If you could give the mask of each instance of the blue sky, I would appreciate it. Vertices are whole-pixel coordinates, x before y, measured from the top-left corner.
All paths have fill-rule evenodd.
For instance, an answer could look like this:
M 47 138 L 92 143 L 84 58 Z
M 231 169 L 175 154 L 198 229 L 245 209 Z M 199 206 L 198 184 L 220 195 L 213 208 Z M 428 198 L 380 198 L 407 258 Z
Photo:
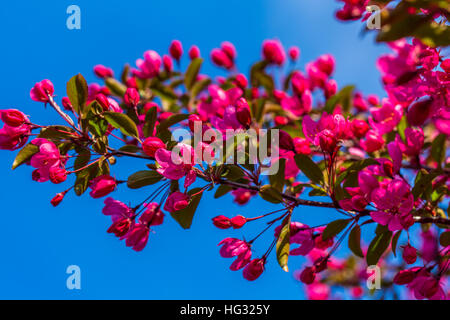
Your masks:
M 96 81 L 91 67 L 100 63 L 111 67 L 119 74 L 124 63 L 132 63 L 149 48 L 165 54 L 171 40 L 179 38 L 187 49 L 193 43 L 200 47 L 203 56 L 226 40 L 234 43 L 238 51 L 238 67 L 245 73 L 251 63 L 260 58 L 262 41 L 267 38 L 279 38 L 286 47 L 297 45 L 302 49 L 300 66 L 324 53 L 332 53 L 337 59 L 336 79 L 340 87 L 354 82 L 362 92 L 382 94 L 379 74 L 375 67 L 376 58 L 386 50 L 386 46 L 374 44 L 373 33 L 361 38 L 362 25 L 358 23 L 341 23 L 335 20 L 334 13 L 339 4 L 333 0 L 270 0 L 188 1 L 103 1 L 54 1 L 43 0 L 36 2 L 4 2 L 0 14 L 3 46 L 0 55 L 2 69 L 0 109 L 17 108 L 31 116 L 33 122 L 44 125 L 62 121 L 49 109 L 45 110 L 42 104 L 31 101 L 29 91 L 35 82 L 48 78 L 55 84 L 55 93 L 61 98 L 65 95 L 65 84 L 71 76 L 81 72 L 89 82 Z M 213 227 L 209 219 L 219 214 L 255 216 L 269 211 L 271 207 L 257 198 L 244 208 L 231 203 L 231 195 L 214 201 L 211 193 L 205 196 L 198 210 L 191 230 L 185 232 L 168 216 L 163 226 L 155 228 L 156 234 L 151 235 L 147 248 L 141 253 L 134 252 L 105 231 L 111 222 L 101 214 L 103 203 L 86 195 L 80 198 L 70 193 L 60 207 L 53 209 L 48 200 L 66 187 L 31 182 L 31 167 L 22 167 L 13 172 L 10 168 L 15 155 L 3 150 L 0 154 L 2 217 L 0 279 L 0 298 L 55 299 L 303 299 L 302 286 L 294 280 L 292 274 L 281 271 L 273 256 L 269 262 L 265 274 L 255 283 L 245 282 L 239 272 L 228 271 L 231 260 L 219 257 L 217 243 L 225 237 L 254 237 L 263 226 L 257 225 L 237 231 L 222 231 Z M 297 208 L 294 219 L 316 226 L 339 216 L 337 212 L 312 208 Z M 124 179 L 134 171 L 146 168 L 142 160 L 121 160 L 113 170 L 117 178 Z M 76 3 L 81 9 L 81 30 L 67 30 L 66 25 L 66 7 Z M 81 269 L 81 290 L 67 290 L 65 269 L 70 265 L 78 265 Z M 146 189 L 131 191 L 122 188 L 112 196 L 123 201 L 137 203 L 146 197 Z M 269 244 L 271 234 L 256 243 L 256 254 L 262 255 Z M 207 61 L 202 73 L 222 74 Z M 290 261 L 291 270 L 297 269 L 303 262 L 302 257 Z

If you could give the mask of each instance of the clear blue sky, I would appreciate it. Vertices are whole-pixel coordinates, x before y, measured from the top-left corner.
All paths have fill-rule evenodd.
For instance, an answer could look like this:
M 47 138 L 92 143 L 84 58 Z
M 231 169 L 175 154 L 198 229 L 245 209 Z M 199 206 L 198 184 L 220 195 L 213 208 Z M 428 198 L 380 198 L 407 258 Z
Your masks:
M 336 78 L 340 87 L 355 82 L 364 93 L 382 93 L 379 74 L 375 67 L 376 59 L 387 47 L 373 43 L 373 35 L 360 37 L 362 25 L 358 23 L 344 24 L 333 19 L 338 3 L 333 0 L 255 0 L 141 1 L 80 1 L 41 1 L 9 1 L 2 3 L 0 14 L 2 76 L 0 108 L 18 108 L 30 115 L 34 123 L 49 124 L 60 121 L 51 109 L 44 110 L 43 105 L 30 100 L 29 91 L 35 82 L 48 78 L 53 82 L 59 99 L 65 95 L 65 84 L 71 76 L 81 72 L 90 82 L 96 80 L 92 73 L 92 66 L 101 63 L 111 67 L 119 74 L 125 62 L 133 63 L 145 50 L 152 49 L 164 54 L 172 38 L 182 40 L 186 50 L 192 44 L 198 45 L 205 56 L 224 40 L 233 41 L 238 51 L 238 65 L 242 71 L 247 71 L 250 64 L 260 58 L 262 41 L 267 38 L 279 38 L 286 47 L 297 44 L 301 49 L 301 65 L 324 53 L 333 53 L 337 60 Z M 110 220 L 101 214 L 103 203 L 86 195 L 81 198 L 69 194 L 62 205 L 54 210 L 49 203 L 50 198 L 65 187 L 31 182 L 31 167 L 22 167 L 13 172 L 10 167 L 15 155 L 3 150 L 0 154 L 2 221 L 0 236 L 0 298 L 88 299 L 296 299 L 304 297 L 301 285 L 293 279 L 292 273 L 283 273 L 272 256 L 267 266 L 267 271 L 257 282 L 249 283 L 238 273 L 229 271 L 230 260 L 219 257 L 217 243 L 227 236 L 254 236 L 263 225 L 254 226 L 236 231 L 216 230 L 209 220 L 218 214 L 255 216 L 270 210 L 267 204 L 257 199 L 245 207 L 233 205 L 231 195 L 215 201 L 210 193 L 202 200 L 191 230 L 183 231 L 169 216 L 162 227 L 155 228 L 156 234 L 151 235 L 147 248 L 138 254 L 107 233 Z M 339 217 L 337 212 L 308 208 L 298 208 L 294 216 L 313 226 Z M 80 266 L 82 275 L 81 291 L 66 290 L 66 267 L 73 264 Z M 66 29 L 66 8 L 72 4 L 80 5 L 82 23 L 80 31 Z M 121 160 L 113 173 L 122 180 L 135 170 L 145 169 L 143 161 Z M 132 191 L 122 188 L 112 195 L 118 199 L 135 203 L 145 198 L 146 190 Z M 265 253 L 269 238 L 256 242 L 256 254 Z M 302 257 L 290 261 L 290 268 L 295 271 L 303 262 Z M 221 74 L 208 61 L 202 72 Z

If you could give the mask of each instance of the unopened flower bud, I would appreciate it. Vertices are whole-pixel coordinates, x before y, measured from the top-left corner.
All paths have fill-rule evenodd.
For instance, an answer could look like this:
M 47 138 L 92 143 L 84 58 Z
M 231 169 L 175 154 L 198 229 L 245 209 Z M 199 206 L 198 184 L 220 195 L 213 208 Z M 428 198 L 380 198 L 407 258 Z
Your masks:
M 10 110 L 0 110 L 0 114 L 1 118 L 2 121 L 9 126 L 14 127 L 19 127 L 24 124 L 27 120 L 26 116 L 20 111 L 18 110 L 12 109 L 8 109 Z
M 239 216 L 233 217 L 231 220 L 231 225 L 234 229 L 238 229 L 245 225 L 248 219 L 240 215 Z
M 229 218 L 224 216 L 225 215 L 220 215 L 216 217 L 215 216 L 212 220 L 215 227 L 222 229 L 227 229 L 231 227 L 231 222 Z
M 140 98 L 139 92 L 134 88 L 128 88 L 124 96 L 124 101 L 128 106 L 132 106 L 136 107 L 139 102 Z
M 198 47 L 194 45 L 189 49 L 188 55 L 189 54 L 190 59 L 193 60 L 200 57 L 200 51 Z
M 416 262 L 417 258 L 417 249 L 416 249 L 409 244 L 402 246 L 403 250 L 403 252 L 402 256 L 404 260 L 407 264 L 412 264 Z
M 302 272 L 300 276 L 300 281 L 304 283 L 304 284 L 308 284 L 308 285 L 313 283 L 315 279 L 316 275 L 315 268 L 313 267 L 306 267 Z
M 102 65 L 97 65 L 95 66 L 94 67 L 94 73 L 95 73 L 97 77 L 104 79 L 104 78 L 113 77 L 114 74 L 113 73 L 112 69 L 109 68 Z
M 73 107 L 71 103 L 69 98 L 68 97 L 64 97 L 62 98 L 62 102 L 63 108 L 67 111 L 73 111 Z
M 259 278 L 264 271 L 265 259 L 263 258 L 261 259 L 254 259 L 247 264 L 243 271 L 243 275 L 245 279 L 249 281 L 253 281 Z
M 67 174 L 66 170 L 58 167 L 51 167 L 49 171 L 49 177 L 51 182 L 55 184 L 59 184 L 67 180 Z
M 156 137 L 148 137 L 143 143 L 142 145 L 144 153 L 149 156 L 152 157 L 154 157 L 157 150 L 166 147 L 164 142 L 160 139 Z
M 183 53 L 183 50 L 181 42 L 178 40 L 173 40 L 169 48 L 170 55 L 177 61 L 179 61 Z

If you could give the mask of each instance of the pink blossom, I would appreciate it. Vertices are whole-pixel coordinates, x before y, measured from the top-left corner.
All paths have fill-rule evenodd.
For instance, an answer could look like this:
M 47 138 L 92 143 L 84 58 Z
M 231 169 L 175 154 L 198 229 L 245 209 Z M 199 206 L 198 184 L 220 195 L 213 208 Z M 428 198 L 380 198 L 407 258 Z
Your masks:
M 402 245 L 403 251 L 402 257 L 407 264 L 412 264 L 416 262 L 417 258 L 417 250 L 408 243 L 407 245 L 403 246 Z
M 376 131 L 372 130 L 368 130 L 365 136 L 365 139 L 360 142 L 361 146 L 366 152 L 371 153 L 376 151 L 382 148 L 384 144 L 384 140 L 382 136 Z
M 231 271 L 236 271 L 245 267 L 250 261 L 252 253 L 251 250 L 251 245 L 245 241 L 233 238 L 226 238 L 219 243 L 219 246 L 222 245 L 222 247 L 220 250 L 220 255 L 225 258 L 230 258 L 237 257 L 230 267 Z
M 131 71 L 138 77 L 143 79 L 147 79 L 155 77 L 159 73 L 162 61 L 160 55 L 156 52 L 152 50 L 144 52 L 144 59 L 139 59 L 135 62 L 138 68 Z
M 130 230 L 126 236 L 126 246 L 128 247 L 132 247 L 132 249 L 138 252 L 143 250 L 145 247 L 148 241 L 150 229 L 147 225 L 138 223 L 134 225 L 132 229 Z
M 163 209 L 171 213 L 181 210 L 185 208 L 189 205 L 189 198 L 190 197 L 185 194 L 178 191 L 176 191 L 169 195 L 169 196 L 166 201 Z
M 405 138 L 404 143 L 398 134 L 396 137 L 396 141 L 402 152 L 407 155 L 413 157 L 419 155 L 424 145 L 424 134 L 422 128 L 413 129 L 409 127 L 404 130 Z
M 330 293 L 330 287 L 326 284 L 318 282 L 315 282 L 308 286 L 307 286 L 306 290 L 307 296 L 309 300 L 325 300 L 329 299 Z
M 289 48 L 288 53 L 291 60 L 294 61 L 298 60 L 298 59 L 300 55 L 300 49 L 298 47 L 294 46 L 293 46 Z
M 384 99 L 381 107 L 374 107 L 370 108 L 370 111 L 373 117 L 374 118 L 369 118 L 369 122 L 374 129 L 381 135 L 391 132 L 397 125 L 400 121 L 403 115 L 403 110 L 402 106 L 398 104 L 396 105 L 392 103 L 388 100 Z
M 261 258 L 263 259 L 254 259 L 249 262 L 246 266 L 243 271 L 243 275 L 245 279 L 249 281 L 253 281 L 259 278 L 263 272 L 265 263 L 265 258 Z
M 19 126 L 11 126 L 5 123 L 5 125 L 0 130 L 0 150 L 10 150 L 12 151 L 20 148 L 25 145 L 28 140 L 28 137 L 31 132 L 31 126 L 25 123 Z M 14 122 L 13 119 L 10 118 L 5 120 L 13 124 L 17 124 L 17 121 Z M 26 117 L 26 123 L 28 120 Z M 4 116 L 5 118 L 8 116 Z
M 11 127 L 19 127 L 29 121 L 27 117 L 21 111 L 14 109 L 9 109 L 7 110 L 0 110 L 0 117 L 3 122 L 7 125 Z
M 372 202 L 373 202 L 378 210 L 371 213 L 371 216 L 374 221 L 380 224 L 388 227 L 390 231 L 394 231 L 404 229 L 408 229 L 414 222 L 411 214 L 414 204 L 414 199 L 409 186 L 406 182 L 400 179 L 394 179 L 388 183 L 385 187 L 380 187 L 374 190 L 371 195 Z
M 347 120 L 340 114 L 331 115 L 324 113 L 318 122 L 314 122 L 308 115 L 303 118 L 303 132 L 307 140 L 317 146 L 320 146 L 325 152 L 334 152 L 336 149 L 340 141 L 347 139 L 351 136 L 350 126 Z
M 265 40 L 263 43 L 263 56 L 266 61 L 279 65 L 283 64 L 286 58 L 286 55 L 283 47 L 281 43 L 277 40 Z
M 35 181 L 42 182 L 48 181 L 50 177 L 50 169 L 53 167 L 58 167 L 62 166 L 61 156 L 59 150 L 54 143 L 48 140 L 40 138 L 36 138 L 31 143 L 39 147 L 39 151 L 32 156 L 30 163 L 32 167 L 37 168 L 33 174 L 33 178 Z
M 194 158 L 194 149 L 188 145 L 182 144 L 177 144 L 179 152 L 175 152 L 175 150 L 170 151 L 163 148 L 159 148 L 155 153 L 155 157 L 158 163 L 162 167 L 156 170 L 166 178 L 172 180 L 178 180 L 186 176 L 184 187 L 186 188 L 192 184 L 195 181 L 196 177 L 195 171 L 193 170 Z
M 98 177 L 97 177 L 90 181 L 90 185 L 89 186 L 91 189 L 90 196 L 93 198 L 101 198 L 109 194 L 115 190 L 117 186 L 117 182 L 116 179 L 108 175 L 103 175 Z
M 250 198 L 256 194 L 256 192 L 242 188 L 238 188 L 234 190 L 230 193 L 234 196 L 234 202 L 240 205 L 243 205 L 249 202 Z
M 36 83 L 30 92 L 31 99 L 35 101 L 42 102 L 46 103 L 49 102 L 49 96 L 53 96 L 54 90 L 53 83 L 49 80 L 45 79 L 40 82 Z

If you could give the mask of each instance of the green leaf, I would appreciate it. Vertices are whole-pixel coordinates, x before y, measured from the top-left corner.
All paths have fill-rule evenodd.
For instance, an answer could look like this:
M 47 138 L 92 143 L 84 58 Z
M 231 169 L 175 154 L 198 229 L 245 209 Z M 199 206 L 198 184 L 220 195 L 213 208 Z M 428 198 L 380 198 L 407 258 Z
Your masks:
M 289 214 L 283 221 L 281 231 L 276 244 L 276 248 L 277 260 L 282 269 L 286 272 L 288 272 L 288 261 L 290 249 L 290 230 L 291 218 Z
M 126 115 L 121 113 L 113 112 L 106 112 L 103 114 L 108 123 L 110 124 L 115 128 L 120 130 L 124 135 L 130 136 L 139 139 L 139 135 L 137 127 L 135 123 Z
M 450 231 L 445 231 L 447 232 L 443 232 L 440 236 L 439 241 L 441 245 L 441 246 L 446 247 L 450 246 Z
M 394 236 L 392 239 L 391 244 L 391 249 L 393 253 L 393 254 L 396 258 L 396 250 L 398 241 L 400 236 L 402 232 L 402 230 L 399 230 Z
M 140 171 L 135 173 L 130 176 L 129 177 L 127 183 L 128 187 L 132 189 L 138 189 L 146 186 L 155 184 L 163 179 L 163 176 L 161 175 L 156 171 L 155 171 L 143 170 L 145 171 Z
M 214 196 L 215 199 L 219 198 L 223 196 L 232 190 L 232 187 L 231 187 L 227 185 L 220 185 L 217 189 Z
M 285 178 L 285 169 L 286 159 L 282 158 L 281 157 L 278 161 L 279 168 L 275 175 L 270 175 L 269 177 L 270 185 L 274 188 L 280 192 L 282 192 L 286 181 Z
M 265 185 L 260 188 L 260 192 L 259 193 L 262 198 L 267 201 L 273 203 L 279 203 L 283 201 L 283 199 L 280 193 L 275 189 L 269 185 Z
M 188 119 L 189 115 L 190 114 L 174 114 L 163 121 L 158 125 L 157 130 L 158 134 L 168 128 L 178 123 L 187 119 Z
M 64 126 L 56 125 L 54 126 L 49 126 L 41 130 L 40 135 L 39 133 L 39 138 L 49 139 L 56 140 L 60 140 L 74 138 L 72 137 L 76 136 L 75 132 L 71 128 Z
M 390 243 L 392 235 L 392 231 L 387 231 L 376 235 L 370 244 L 368 248 L 367 255 L 366 254 L 367 265 L 371 266 L 372 265 L 376 265 L 381 257 L 388 247 Z
M 39 152 L 39 147 L 35 145 L 31 144 L 29 144 L 20 150 L 15 159 L 12 166 L 12 170 L 16 169 L 19 166 L 25 163 L 29 160 L 30 160 L 33 155 Z
M 223 170 L 222 177 L 223 177 L 229 180 L 236 181 L 242 178 L 245 174 L 241 168 L 239 166 L 235 165 L 224 165 Z
M 202 58 L 197 58 L 193 60 L 192 60 L 186 72 L 184 81 L 186 88 L 190 91 L 195 83 L 202 64 L 203 60 Z
M 446 150 L 446 135 L 444 134 L 440 134 L 433 140 L 431 150 L 431 154 L 434 160 L 441 166 L 442 162 L 444 161 Z
M 70 79 L 66 86 L 67 94 L 72 105 L 76 113 L 83 115 L 85 107 L 88 96 L 88 86 L 86 81 L 82 75 L 78 74 Z
M 356 255 L 362 258 L 364 257 L 364 255 L 361 248 L 361 229 L 360 227 L 357 223 L 354 228 L 351 231 L 349 235 L 348 244 L 349 249 Z
M 325 241 L 332 238 L 344 230 L 351 220 L 352 219 L 339 219 L 329 223 L 323 232 L 322 237 L 323 240 Z
M 78 155 L 74 163 L 74 170 L 76 171 L 88 165 L 91 158 L 91 154 L 90 150 L 83 149 Z
M 188 192 L 189 195 L 193 195 L 188 206 L 184 209 L 170 214 L 180 225 L 183 229 L 188 229 L 191 227 L 194 215 L 204 192 L 200 192 L 202 188 L 194 188 Z
M 105 79 L 105 84 L 115 96 L 123 97 L 127 89 L 127 87 L 126 86 L 115 79 L 113 78 L 109 78 Z
M 152 136 L 154 131 L 155 125 L 157 118 L 157 109 L 156 107 L 152 107 L 147 113 L 145 119 L 145 123 L 143 127 L 143 132 L 145 137 L 149 137 Z
M 318 184 L 322 184 L 324 180 L 324 178 L 323 174 L 321 170 L 317 165 L 317 164 L 312 161 L 308 156 L 302 154 L 298 154 L 296 155 L 295 155 L 294 159 L 298 168 L 302 171 L 305 176 L 309 178 L 312 182 Z

